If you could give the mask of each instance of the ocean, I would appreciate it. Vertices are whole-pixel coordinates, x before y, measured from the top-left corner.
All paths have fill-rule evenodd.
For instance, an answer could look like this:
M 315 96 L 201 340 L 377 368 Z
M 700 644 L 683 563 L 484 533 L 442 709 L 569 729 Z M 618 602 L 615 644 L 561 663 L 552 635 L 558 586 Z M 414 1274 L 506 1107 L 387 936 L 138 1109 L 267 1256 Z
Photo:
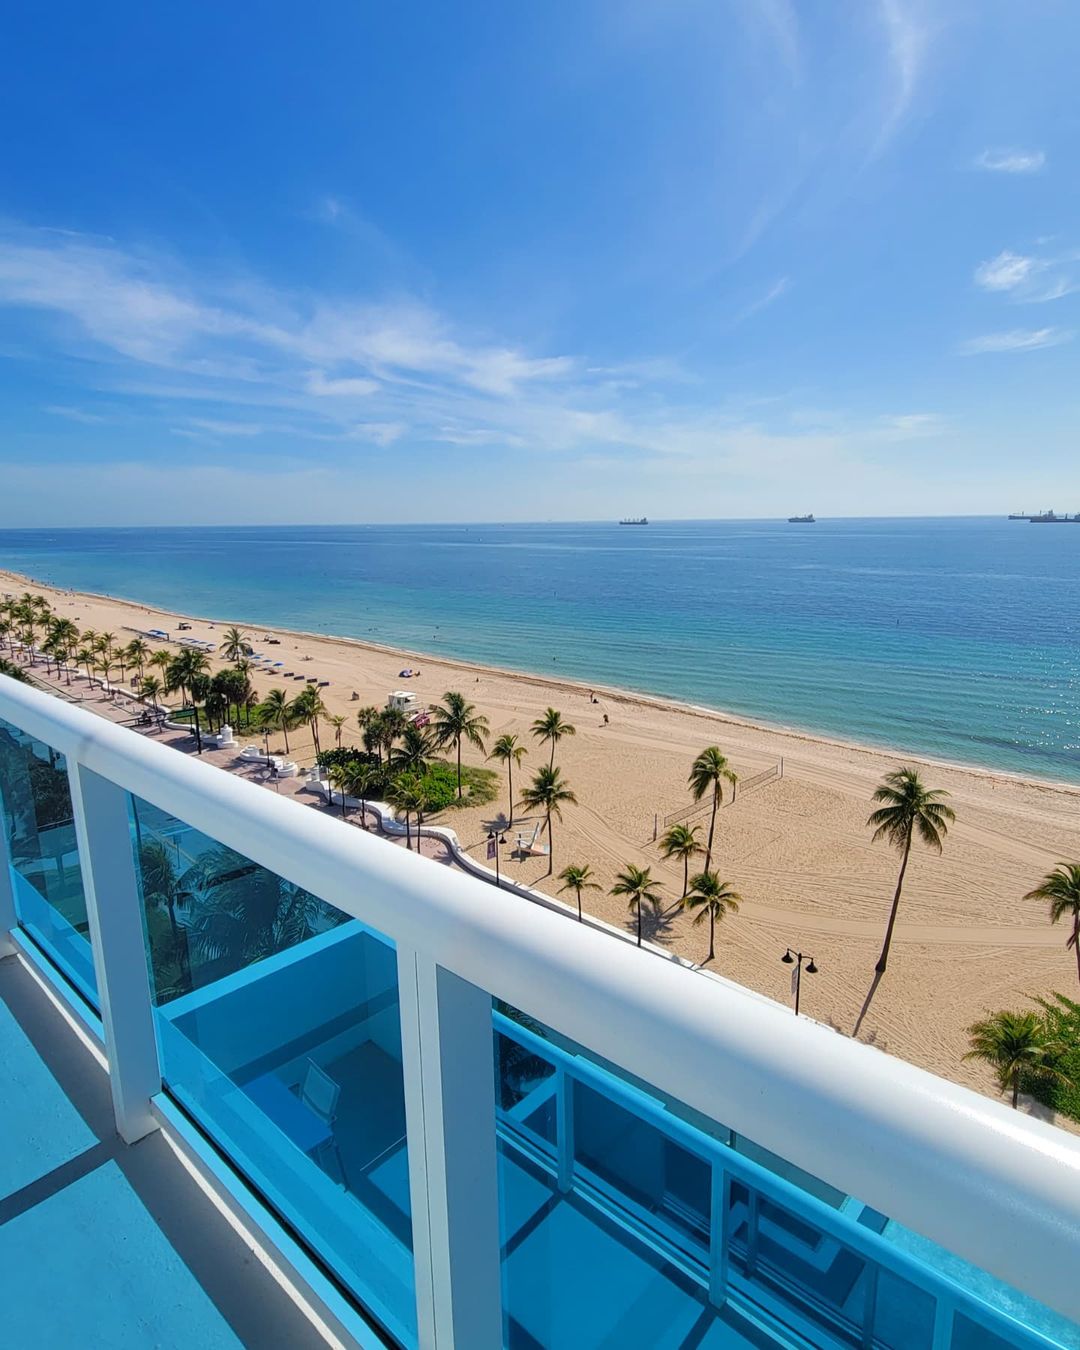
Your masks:
M 1035 776 L 1080 783 L 1080 530 L 987 518 L 823 520 L 809 526 L 773 522 L 659 522 L 637 528 L 606 524 L 0 530 L 0 564 L 56 585 L 98 591 L 203 616 L 341 635 L 686 700 L 778 725 Z

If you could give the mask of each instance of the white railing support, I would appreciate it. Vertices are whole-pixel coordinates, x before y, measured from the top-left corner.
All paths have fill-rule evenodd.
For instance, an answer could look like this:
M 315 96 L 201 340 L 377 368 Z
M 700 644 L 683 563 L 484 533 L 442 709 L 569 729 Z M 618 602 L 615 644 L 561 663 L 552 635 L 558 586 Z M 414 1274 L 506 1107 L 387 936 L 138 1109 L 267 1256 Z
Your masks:
M 127 792 L 69 758 L 68 774 L 90 936 L 117 1129 L 124 1141 L 130 1145 L 159 1127 L 150 1107 L 150 1098 L 162 1088 L 140 898 L 131 843 Z
M 418 953 L 399 947 L 398 961 L 404 1081 L 419 1333 L 421 1350 L 498 1350 L 502 1343 L 499 1212 L 496 1144 L 492 1009 L 490 995 Z

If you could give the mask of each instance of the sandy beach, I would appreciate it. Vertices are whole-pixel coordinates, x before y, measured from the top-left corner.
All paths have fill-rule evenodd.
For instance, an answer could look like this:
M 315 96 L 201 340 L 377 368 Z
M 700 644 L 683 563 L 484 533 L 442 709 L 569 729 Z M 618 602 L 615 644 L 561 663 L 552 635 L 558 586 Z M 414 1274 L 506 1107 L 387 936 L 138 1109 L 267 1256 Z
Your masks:
M 739 914 L 724 922 L 717 938 L 716 972 L 777 999 L 789 1000 L 790 968 L 779 960 L 789 945 L 815 957 L 820 973 L 803 979 L 802 1002 L 806 1013 L 851 1035 L 870 989 L 899 861 L 885 844 L 872 845 L 866 823 L 872 791 L 884 773 L 902 763 L 918 765 L 931 785 L 948 790 L 957 816 L 942 857 L 915 850 L 909 869 L 889 967 L 861 1020 L 859 1038 L 933 1071 L 997 1096 L 987 1068 L 964 1060 L 967 1026 L 989 1010 L 1028 1006 L 1028 997 L 1056 989 L 1076 997 L 1076 964 L 1065 948 L 1066 928 L 1050 926 L 1044 905 L 1022 898 L 1056 863 L 1080 857 L 1080 789 L 846 744 L 638 695 L 388 649 L 357 641 L 266 628 L 227 614 L 212 619 L 171 613 L 123 600 L 51 588 L 14 573 L 0 571 L 0 591 L 40 593 L 82 629 L 113 632 L 122 646 L 138 631 L 161 628 L 176 636 L 179 621 L 190 622 L 192 636 L 215 642 L 232 622 L 252 636 L 256 650 L 276 653 L 288 669 L 331 682 L 322 692 L 329 711 L 348 715 L 344 743 L 359 744 L 356 707 L 384 703 L 390 691 L 406 686 L 426 704 L 457 688 L 488 718 L 493 736 L 516 731 L 531 749 L 514 781 L 518 784 L 548 756 L 528 734 L 529 723 L 548 706 L 557 707 L 578 732 L 558 745 L 556 759 L 578 799 L 554 828 L 554 872 L 569 863 L 591 863 L 604 890 L 584 893 L 586 909 L 613 924 L 630 926 L 624 903 L 606 894 L 615 872 L 628 862 L 651 867 L 670 901 L 649 936 L 696 962 L 708 955 L 707 926 L 695 927 L 678 907 L 682 867 L 664 862 L 653 840 L 655 820 L 691 804 L 685 781 L 692 759 L 705 745 L 718 744 L 744 779 L 784 760 L 784 775 L 738 796 L 717 819 L 716 868 L 745 897 Z M 444 813 L 442 818 L 477 855 L 507 806 L 505 778 L 495 804 Z M 554 895 L 559 884 L 543 860 L 516 861 L 505 848 L 503 873 Z M 313 761 L 310 734 L 299 728 L 288 736 L 293 759 Z M 276 685 L 296 694 L 303 684 L 253 671 L 260 697 Z M 465 762 L 483 763 L 480 752 L 465 746 Z M 402 682 L 399 670 L 419 667 L 420 677 Z M 279 637 L 280 646 L 265 646 L 263 634 Z

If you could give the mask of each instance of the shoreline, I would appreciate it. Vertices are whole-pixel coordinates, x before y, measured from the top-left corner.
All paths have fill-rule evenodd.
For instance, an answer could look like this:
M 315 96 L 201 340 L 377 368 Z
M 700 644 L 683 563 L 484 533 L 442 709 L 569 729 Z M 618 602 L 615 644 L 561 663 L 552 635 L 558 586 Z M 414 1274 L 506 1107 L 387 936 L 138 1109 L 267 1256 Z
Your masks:
M 774 723 L 664 695 L 498 665 L 345 635 L 284 627 L 276 623 L 262 623 L 247 619 L 210 617 L 169 608 L 132 597 L 65 587 L 5 568 L 0 568 L 0 585 L 6 578 L 25 588 L 36 587 L 93 602 L 103 602 L 175 616 L 179 620 L 217 627 L 230 626 L 276 633 L 311 641 L 343 644 L 363 652 L 405 657 L 461 670 L 583 695 L 593 692 L 619 703 L 720 722 L 742 731 L 792 739 L 812 747 L 823 746 L 842 751 L 909 761 L 957 773 L 1080 797 L 1080 782 L 1030 776 L 1011 770 L 938 757 L 907 748 L 848 739 L 789 724 Z
M 529 728 L 552 705 L 577 729 L 558 743 L 556 759 L 576 798 L 554 822 L 551 860 L 515 850 L 506 770 L 487 760 L 483 749 L 464 746 L 463 762 L 497 771 L 497 796 L 489 804 L 467 802 L 432 817 L 428 823 L 451 827 L 470 856 L 482 861 L 493 832 L 504 833 L 502 876 L 565 904 L 560 869 L 588 864 L 598 886 L 582 897 L 589 916 L 633 936 L 634 917 L 611 888 L 625 867 L 650 868 L 663 905 L 644 925 L 651 945 L 774 1000 L 790 999 L 786 948 L 813 954 L 818 973 L 802 989 L 804 1011 L 811 1017 L 968 1086 L 996 1095 L 991 1071 L 965 1059 L 970 1025 L 993 1010 L 1029 1007 L 1031 996 L 1076 989 L 1077 969 L 1062 926 L 1051 927 L 1045 906 L 1024 898 L 1062 859 L 1080 859 L 1080 786 L 895 751 L 765 724 L 697 704 L 556 675 L 539 675 L 352 637 L 240 622 L 269 660 L 252 673 L 260 695 L 281 688 L 291 700 L 305 678 L 318 680 L 330 715 L 342 715 L 341 744 L 361 744 L 355 713 L 362 705 L 382 706 L 391 690 L 408 687 L 427 705 L 455 687 L 488 719 L 490 738 L 513 733 L 529 756 L 513 769 L 513 798 L 550 755 Z M 715 959 L 710 959 L 708 929 L 682 906 L 683 866 L 656 842 L 668 816 L 680 819 L 691 802 L 686 776 L 696 754 L 718 743 L 745 785 L 783 756 L 784 773 L 725 800 L 716 822 L 715 867 L 741 897 L 739 911 L 717 927 Z M 919 767 L 929 786 L 950 792 L 957 815 L 941 856 L 920 847 L 911 856 L 886 980 L 870 983 L 896 884 L 896 850 L 872 842 L 866 820 L 883 774 L 906 763 Z M 3 569 L 0 590 L 45 593 L 57 613 L 126 644 L 133 633 L 191 623 L 191 637 L 219 644 L 230 619 L 211 619 L 116 596 L 60 587 Z M 307 724 L 271 736 L 270 751 L 310 765 L 316 750 Z M 517 805 L 512 818 L 521 834 L 543 819 Z M 695 824 L 703 848 L 710 819 L 702 813 Z M 419 669 L 419 679 L 398 678 L 406 665 Z M 215 651 L 212 671 L 229 664 Z M 279 644 L 265 647 L 258 639 L 264 632 Z

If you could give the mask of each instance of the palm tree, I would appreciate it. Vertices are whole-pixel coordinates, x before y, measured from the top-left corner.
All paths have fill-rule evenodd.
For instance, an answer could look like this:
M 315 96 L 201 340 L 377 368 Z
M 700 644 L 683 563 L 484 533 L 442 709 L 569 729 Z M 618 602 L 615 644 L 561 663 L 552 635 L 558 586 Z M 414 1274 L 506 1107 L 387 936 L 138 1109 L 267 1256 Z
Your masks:
M 553 861 L 552 814 L 562 820 L 561 806 L 565 804 L 576 804 L 576 797 L 562 777 L 559 769 L 551 766 L 541 766 L 531 784 L 522 791 L 521 804 L 531 810 L 541 810 L 545 812 L 549 862 L 548 875 L 552 873 Z
M 684 865 L 684 880 L 682 898 L 686 897 L 689 884 L 689 863 L 694 856 L 702 851 L 698 836 L 698 826 L 689 827 L 680 823 L 671 827 L 660 840 L 662 855 L 666 858 L 676 858 L 682 860 Z
M 90 647 L 86 646 L 79 649 L 76 655 L 76 660 L 78 664 L 82 664 L 86 670 L 88 681 L 93 688 L 93 676 L 94 652 Z
M 515 763 L 520 767 L 521 760 L 527 753 L 527 747 L 520 745 L 516 734 L 505 734 L 496 739 L 488 758 L 506 763 L 508 778 L 509 815 L 508 828 L 513 827 L 513 803 L 512 768 Z
M 693 762 L 688 782 L 694 800 L 699 801 L 711 790 L 712 796 L 710 824 L 706 849 L 704 870 L 709 871 L 711 865 L 715 826 L 718 809 L 723 799 L 723 783 L 727 782 L 734 786 L 738 778 L 726 757 L 717 746 L 710 746 L 703 750 Z
M 401 740 L 401 744 L 389 754 L 389 767 L 393 773 L 408 773 L 420 776 L 426 772 L 432 747 L 428 736 L 422 728 L 411 725 L 406 728 Z
M 373 764 L 355 763 L 346 767 L 345 788 L 348 794 L 359 799 L 361 812 L 361 827 L 366 830 L 366 802 L 382 783 L 382 774 Z
M 321 749 L 318 726 L 319 720 L 327 711 L 326 706 L 315 684 L 308 684 L 293 702 L 292 706 L 295 719 L 307 721 L 311 730 L 316 755 L 321 754 Z
M 222 642 L 222 653 L 225 658 L 237 665 L 246 657 L 250 641 L 249 635 L 242 633 L 237 627 L 233 626 L 227 629 L 223 635 Z
M 488 722 L 459 692 L 447 691 L 444 695 L 444 703 L 432 709 L 433 720 L 432 727 L 435 742 L 441 749 L 453 744 L 456 748 L 457 766 L 457 788 L 458 800 L 462 799 L 461 758 L 461 740 L 466 739 L 484 754 L 485 748 L 484 738 L 489 732 Z
M 174 658 L 172 653 L 164 649 L 158 649 L 149 658 L 147 664 L 158 668 L 162 673 L 162 678 L 165 678 L 165 673 Z M 84 639 L 88 636 L 84 633 Z
M 659 884 L 652 879 L 650 869 L 627 865 L 624 871 L 617 873 L 615 882 L 610 891 L 611 896 L 624 896 L 628 898 L 628 908 L 632 911 L 636 911 L 637 923 L 637 944 L 639 948 L 642 944 L 642 907 L 644 903 L 650 904 L 655 912 L 662 902 Z
M 419 778 L 413 774 L 401 774 L 390 783 L 386 792 L 386 798 L 396 811 L 401 811 L 405 816 L 407 848 L 411 848 L 411 831 L 410 820 L 413 813 L 419 817 L 427 803 L 427 798 Z M 418 834 L 417 841 L 419 850 L 420 843 Z
M 127 646 L 126 655 L 128 661 L 137 668 L 141 682 L 144 676 L 145 663 L 150 654 L 150 648 L 143 639 L 137 637 Z
M 68 619 L 59 619 L 54 621 L 52 628 L 52 634 L 59 650 L 64 659 L 66 670 L 66 682 L 69 686 L 71 682 L 70 664 L 80 639 L 79 631 L 74 622 Z
M 294 708 L 284 691 L 275 688 L 270 690 L 258 711 L 258 719 L 261 725 L 281 731 L 284 737 L 285 753 L 289 754 L 289 747 L 287 733 L 289 727 L 295 723 Z
M 103 673 L 105 683 L 108 684 L 111 667 L 115 659 L 113 647 L 114 634 L 106 632 L 98 635 L 95 641 L 94 648 L 98 657 L 98 670 Z
M 342 742 L 343 729 L 347 719 L 343 714 L 332 714 L 325 719 L 333 729 L 335 738 L 335 747 L 340 749 Z
M 884 804 L 869 816 L 867 824 L 874 827 L 872 843 L 884 838 L 901 852 L 902 860 L 883 947 L 875 968 L 877 975 L 885 974 L 906 869 L 915 832 L 927 847 L 934 848 L 940 855 L 949 825 L 955 820 L 955 812 L 942 800 L 950 794 L 941 790 L 927 789 L 914 768 L 904 767 L 888 773 L 873 795 L 873 800 Z
M 696 911 L 693 921 L 695 926 L 703 922 L 707 915 L 709 922 L 709 962 L 715 959 L 715 924 L 729 913 L 737 913 L 742 897 L 714 872 L 705 871 L 694 876 L 689 890 L 684 894 L 683 906 Z
M 576 895 L 579 922 L 582 922 L 582 889 L 601 889 L 600 885 L 593 880 L 594 875 L 591 868 L 587 863 L 582 865 L 568 865 L 559 874 L 559 878 L 564 884 L 558 888 L 560 893 L 572 889 Z
M 1067 915 L 1072 919 L 1071 935 L 1066 939 L 1066 949 L 1073 948 L 1076 957 L 1078 973 L 1080 979 L 1080 863 L 1062 864 L 1044 878 L 1040 885 L 1025 895 L 1025 899 L 1036 899 L 1050 902 L 1050 923 L 1055 923 Z
M 576 735 L 576 728 L 563 720 L 561 713 L 550 706 L 544 714 L 533 722 L 530 729 L 532 733 L 541 743 L 550 742 L 551 749 L 549 767 L 553 767 L 555 748 L 560 739 Z
M 161 682 L 155 676 L 148 676 L 141 679 L 139 693 L 142 700 L 154 705 L 162 692 Z
M 1017 1109 L 1021 1074 L 1025 1071 L 1060 1079 L 1066 1078 L 1053 1062 L 1064 1049 L 1050 1035 L 1042 1019 L 1033 1010 L 1018 1012 L 1000 1011 L 972 1025 L 967 1031 L 972 1049 L 964 1055 L 964 1059 L 978 1059 L 993 1065 L 1001 1092 L 1012 1088 L 1012 1107 Z
M 380 738 L 380 755 L 384 752 L 389 757 L 396 739 L 402 735 L 411 723 L 403 711 L 397 708 L 385 708 L 369 725 L 369 730 L 376 730 Z

